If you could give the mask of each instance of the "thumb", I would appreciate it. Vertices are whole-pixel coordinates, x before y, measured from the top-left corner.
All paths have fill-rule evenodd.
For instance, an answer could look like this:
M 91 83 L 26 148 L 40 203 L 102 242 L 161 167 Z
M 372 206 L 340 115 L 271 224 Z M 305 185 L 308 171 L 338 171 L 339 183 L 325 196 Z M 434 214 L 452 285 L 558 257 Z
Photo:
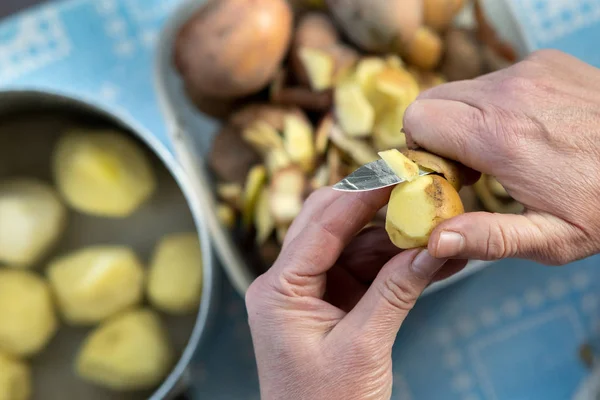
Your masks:
M 483 212 L 473 212 L 464 214 L 443 222 L 435 229 L 430 238 L 428 248 L 431 254 L 436 257 L 473 259 L 480 260 L 497 260 L 507 258 L 517 258 L 528 259 L 548 264 L 562 264 L 572 261 L 566 245 L 561 247 L 560 242 L 571 242 L 573 236 L 567 223 L 550 215 L 530 212 L 521 215 L 509 214 L 498 214 Z

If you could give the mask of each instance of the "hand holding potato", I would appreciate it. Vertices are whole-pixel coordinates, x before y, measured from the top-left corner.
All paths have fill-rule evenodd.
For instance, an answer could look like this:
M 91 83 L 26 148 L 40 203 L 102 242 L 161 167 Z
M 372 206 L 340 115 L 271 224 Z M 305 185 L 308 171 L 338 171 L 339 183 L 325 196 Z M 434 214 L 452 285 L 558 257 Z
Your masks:
M 430 256 L 427 250 L 418 249 L 402 252 L 391 243 L 385 231 L 380 228 L 362 229 L 389 200 L 390 189 L 361 193 L 341 193 L 325 187 L 312 194 L 290 228 L 279 257 L 273 267 L 253 283 L 245 296 L 258 366 L 262 399 L 390 399 L 392 384 L 392 346 L 405 317 L 427 285 L 433 280 L 445 277 L 465 266 L 465 261 L 437 259 Z
M 526 207 L 522 215 L 517 208 L 509 214 L 468 213 L 444 222 L 435 229 L 429 242 L 429 250 L 434 256 L 492 260 L 509 257 L 529 258 L 547 264 L 564 264 L 600 252 L 600 219 L 596 205 L 600 189 L 600 138 L 597 128 L 600 121 L 600 71 L 564 53 L 549 50 L 536 52 L 514 66 L 473 80 L 454 82 L 436 87 L 422 93 L 404 114 L 404 127 L 410 144 L 449 158 L 494 177 L 510 196 Z M 502 195 L 500 188 L 494 185 L 489 187 Z

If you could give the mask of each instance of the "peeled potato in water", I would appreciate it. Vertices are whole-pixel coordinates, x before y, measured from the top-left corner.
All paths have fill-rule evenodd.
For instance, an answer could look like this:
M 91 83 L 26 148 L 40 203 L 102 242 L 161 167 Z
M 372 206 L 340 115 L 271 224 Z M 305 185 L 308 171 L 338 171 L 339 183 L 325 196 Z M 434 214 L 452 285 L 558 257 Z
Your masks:
M 147 289 L 148 297 L 153 306 L 165 312 L 173 314 L 183 314 L 194 311 L 200 302 L 202 287 L 202 273 L 203 269 L 202 256 L 198 235 L 194 233 L 178 233 L 169 235 L 163 238 L 157 246 L 153 256 L 148 274 L 148 284 Z
M 409 182 L 405 182 L 398 185 L 393 189 L 388 206 L 386 218 L 386 230 L 391 240 L 398 248 L 407 249 L 426 246 L 433 229 L 443 221 L 464 213 L 464 208 L 460 196 L 454 187 L 445 179 L 436 175 L 426 175 Z
M 12 357 L 4 353 L 0 352 L 0 400 L 28 400 L 31 395 L 31 374 L 29 366 L 25 362 Z
M 127 247 L 115 246 L 97 246 L 79 250 L 54 260 L 48 267 L 48 277 L 62 315 L 67 322 L 73 325 L 88 325 L 99 322 L 117 313 L 140 303 L 143 296 L 144 271 L 139 260 L 133 251 Z
M 5 269 L 0 269 L 0 350 L 14 356 L 28 357 L 36 354 L 44 348 L 53 336 L 58 326 L 53 307 L 51 292 L 45 281 L 38 276 L 28 271 Z
M 80 212 L 96 216 L 119 218 L 129 216 L 154 193 L 156 181 L 149 159 L 139 145 L 124 134 L 113 131 L 91 131 L 75 130 L 66 133 L 59 141 L 53 156 L 55 178 L 59 190 L 69 205 Z
M 106 388 L 123 391 L 149 389 L 160 383 L 167 374 L 172 365 L 174 355 L 165 330 L 158 316 L 154 311 L 147 309 L 141 309 L 124 313 L 107 321 L 91 332 L 84 342 L 77 356 L 75 365 L 76 371 L 80 378 Z
M 5 263 L 13 267 L 30 267 L 41 259 L 57 242 L 64 230 L 67 217 L 67 211 L 54 189 L 49 185 L 43 182 L 31 179 L 16 179 L 0 183 L 0 262 Z

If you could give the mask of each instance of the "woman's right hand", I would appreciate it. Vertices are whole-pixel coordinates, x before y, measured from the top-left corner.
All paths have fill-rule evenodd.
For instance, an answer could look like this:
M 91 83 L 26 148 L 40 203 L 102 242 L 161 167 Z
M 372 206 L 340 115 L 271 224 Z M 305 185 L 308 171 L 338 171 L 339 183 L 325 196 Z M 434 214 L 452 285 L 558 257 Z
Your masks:
M 480 212 L 468 213 L 446 221 L 436 228 L 429 241 L 429 251 L 435 257 L 491 260 L 513 257 L 524 258 L 555 265 L 565 264 L 600 252 L 600 70 L 558 51 L 546 50 L 534 53 L 524 60 L 508 68 L 473 80 L 454 82 L 439 86 L 422 93 L 405 113 L 404 126 L 410 144 L 458 161 L 473 169 L 496 177 L 512 197 L 527 207 L 523 215 L 504 215 Z

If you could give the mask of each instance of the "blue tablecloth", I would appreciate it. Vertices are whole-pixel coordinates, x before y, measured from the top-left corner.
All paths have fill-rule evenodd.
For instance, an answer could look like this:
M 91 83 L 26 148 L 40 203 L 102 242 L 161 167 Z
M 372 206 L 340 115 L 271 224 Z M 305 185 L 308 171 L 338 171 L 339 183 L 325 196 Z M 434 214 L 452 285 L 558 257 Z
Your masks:
M 571 397 L 589 373 L 580 362 L 577 350 L 581 343 L 600 334 L 600 258 L 595 257 L 560 268 L 549 268 L 517 260 L 503 261 L 447 289 L 421 300 L 402 329 L 394 349 L 394 399 L 494 400 L 507 399 L 566 399 Z M 158 0 L 72 0 L 39 7 L 0 23 L 0 87 L 32 88 L 55 91 L 96 102 L 155 134 L 158 139 L 166 143 L 165 125 L 156 101 L 152 83 L 152 61 L 154 45 L 161 26 L 179 2 Z M 225 399 L 259 399 L 256 372 L 243 302 L 225 280 L 218 318 L 209 344 L 200 349 L 193 365 L 194 390 L 198 398 Z M 600 35 L 600 0 L 511 0 L 512 9 L 519 20 L 530 49 L 553 47 L 572 53 L 595 65 L 600 65 L 597 39 Z

